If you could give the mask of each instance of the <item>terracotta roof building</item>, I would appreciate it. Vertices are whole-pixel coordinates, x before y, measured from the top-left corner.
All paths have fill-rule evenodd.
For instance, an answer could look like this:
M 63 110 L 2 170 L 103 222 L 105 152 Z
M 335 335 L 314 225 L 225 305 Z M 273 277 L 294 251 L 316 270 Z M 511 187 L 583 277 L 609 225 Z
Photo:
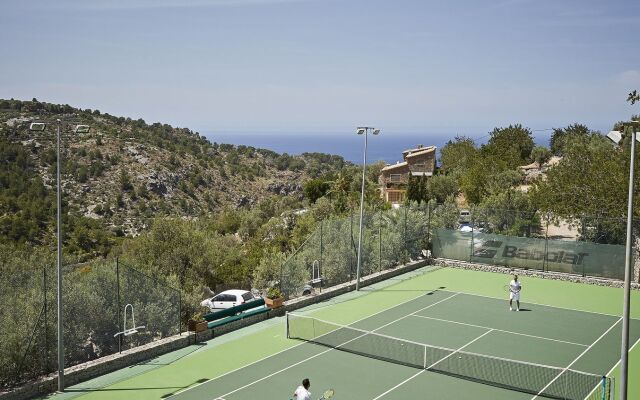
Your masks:
M 404 202 L 406 198 L 406 193 L 409 175 L 416 176 L 432 176 L 435 171 L 436 163 L 436 146 L 431 146 L 425 147 L 420 145 L 416 148 L 403 151 L 403 162 L 399 162 L 395 164 L 388 165 L 382 169 L 379 178 L 379 183 L 381 187 L 381 194 L 384 200 L 393 204 L 398 204 Z

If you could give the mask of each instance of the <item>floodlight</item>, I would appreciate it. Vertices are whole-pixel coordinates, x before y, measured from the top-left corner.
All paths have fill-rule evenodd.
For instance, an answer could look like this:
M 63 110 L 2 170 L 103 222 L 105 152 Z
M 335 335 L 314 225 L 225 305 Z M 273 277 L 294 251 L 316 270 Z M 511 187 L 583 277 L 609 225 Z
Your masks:
M 618 144 L 622 143 L 623 134 L 622 132 L 613 130 L 615 131 L 610 131 L 606 136 L 615 143 Z M 636 141 L 640 142 L 640 136 L 636 136 Z M 626 123 L 624 124 L 626 125 L 633 126 L 636 124 Z M 636 121 L 631 121 L 634 122 L 638 122 Z
M 357 134 L 360 135 L 361 135 L 366 133 L 366 128 L 360 127 L 358 127 L 356 131 Z
M 44 131 L 46 126 L 46 124 L 41 122 L 34 122 L 32 123 L 31 123 L 29 128 L 31 132 L 32 131 Z
M 90 126 L 88 125 L 77 125 L 75 129 L 74 130 L 75 133 L 88 133 L 90 129 Z
M 374 129 L 373 131 L 373 135 L 377 135 L 380 134 L 380 129 Z
M 622 139 L 622 135 L 621 132 L 613 130 L 614 131 L 610 131 L 606 136 L 615 143 L 618 144 L 620 143 Z

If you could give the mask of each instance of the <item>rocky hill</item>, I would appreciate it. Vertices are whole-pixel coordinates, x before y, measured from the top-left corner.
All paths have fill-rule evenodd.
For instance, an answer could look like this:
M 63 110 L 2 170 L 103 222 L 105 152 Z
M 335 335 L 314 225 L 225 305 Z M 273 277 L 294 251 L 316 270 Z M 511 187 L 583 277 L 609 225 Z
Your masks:
M 302 184 L 305 180 L 339 170 L 347 164 L 342 157 L 316 153 L 292 156 L 254 147 L 212 143 L 197 132 L 160 123 L 147 124 L 144 120 L 112 116 L 96 110 L 83 110 L 63 105 L 33 101 L 0 100 L 0 141 L 3 170 L 0 177 L 0 229 L 14 229 L 8 221 L 20 214 L 30 213 L 20 199 L 32 200 L 35 195 L 46 199 L 48 219 L 56 208 L 49 207 L 55 191 L 55 120 L 62 120 L 64 198 L 70 214 L 94 220 L 118 235 L 135 235 L 145 228 L 150 218 L 167 215 L 191 218 L 225 209 L 249 207 L 270 196 L 289 196 L 302 197 Z M 45 132 L 30 132 L 29 124 L 35 121 L 50 121 Z M 89 133 L 73 133 L 75 124 L 91 125 Z M 24 180 L 29 182 L 22 192 L 19 187 Z M 26 229 L 42 228 L 46 221 L 38 221 L 39 226 Z

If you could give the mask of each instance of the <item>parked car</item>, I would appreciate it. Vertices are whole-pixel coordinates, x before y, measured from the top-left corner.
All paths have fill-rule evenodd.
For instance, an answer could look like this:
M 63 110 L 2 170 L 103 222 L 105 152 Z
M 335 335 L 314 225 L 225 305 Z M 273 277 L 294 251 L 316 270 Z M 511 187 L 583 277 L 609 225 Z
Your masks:
M 469 223 L 464 223 L 466 224 L 461 224 L 459 228 L 459 231 L 467 233 L 473 231 L 481 233 L 484 232 L 484 228 L 482 226 L 484 225 L 481 225 L 475 226 Z
M 207 307 L 211 310 L 220 309 L 224 309 L 239 305 L 258 298 L 260 297 L 255 295 L 250 291 L 233 289 L 224 291 L 210 298 L 204 300 L 199 304 L 204 307 Z
M 467 224 L 462 224 L 459 229 L 460 231 L 465 233 L 472 232 L 473 230 L 472 226 L 471 226 Z

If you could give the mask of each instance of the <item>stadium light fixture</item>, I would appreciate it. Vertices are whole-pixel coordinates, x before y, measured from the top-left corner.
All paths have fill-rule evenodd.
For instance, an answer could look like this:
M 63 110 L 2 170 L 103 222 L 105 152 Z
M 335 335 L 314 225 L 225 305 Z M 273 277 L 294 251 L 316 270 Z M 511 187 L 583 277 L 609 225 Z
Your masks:
M 58 391 L 63 392 L 65 387 L 64 382 L 64 335 L 63 326 L 62 275 L 63 255 L 62 246 L 63 242 L 62 237 L 62 200 L 61 177 L 61 137 L 62 121 L 58 118 L 56 121 L 57 128 L 56 133 L 56 157 L 57 161 L 56 168 L 57 194 L 57 341 L 58 363 Z M 30 124 L 30 131 L 41 132 L 45 131 L 47 123 L 43 122 L 34 122 Z M 78 125 L 72 130 L 76 133 L 88 133 L 90 129 L 90 125 Z
M 622 140 L 622 134 L 620 131 L 612 130 L 606 135 L 607 137 L 608 138 L 615 143 L 619 145 Z
M 77 125 L 74 130 L 74 133 L 88 133 L 90 130 L 90 126 L 88 125 Z
M 611 130 L 606 136 L 612 141 L 617 144 L 621 144 L 623 139 L 623 132 L 622 132 L 615 130 Z M 624 122 L 625 126 L 633 126 L 633 124 L 640 124 L 640 121 L 630 121 L 628 122 Z M 636 135 L 636 139 L 639 143 L 640 141 L 640 137 Z M 636 128 L 636 132 L 640 131 L 640 129 Z
M 361 191 L 360 212 L 358 246 L 357 259 L 356 282 L 356 291 L 359 291 L 360 287 L 360 277 L 362 257 L 362 248 L 363 226 L 363 216 L 364 200 L 365 184 L 366 174 L 367 152 L 367 135 L 370 130 L 375 135 L 380 134 L 380 129 L 369 127 L 357 127 L 355 132 L 359 135 L 364 135 L 364 156 Z
M 42 122 L 34 122 L 30 124 L 29 130 L 32 131 L 44 131 L 46 127 L 46 124 Z

